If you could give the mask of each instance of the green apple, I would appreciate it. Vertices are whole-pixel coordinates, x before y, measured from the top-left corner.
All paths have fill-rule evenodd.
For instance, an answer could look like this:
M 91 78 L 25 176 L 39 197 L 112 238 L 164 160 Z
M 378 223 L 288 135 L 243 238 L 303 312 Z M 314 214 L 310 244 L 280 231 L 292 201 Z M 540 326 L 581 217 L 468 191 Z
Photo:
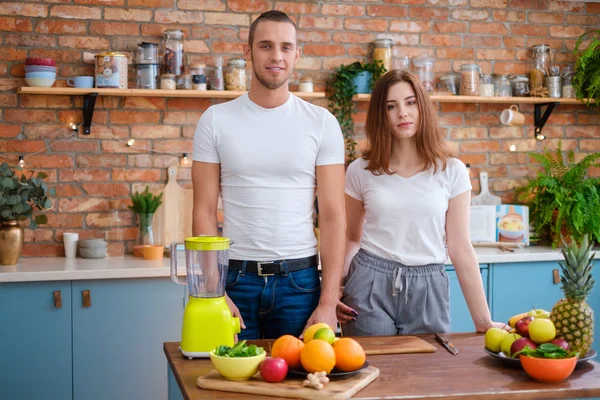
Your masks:
M 546 319 L 550 318 L 550 312 L 542 309 L 533 309 L 526 314 L 529 316 L 531 316 L 538 319 Z
M 529 323 L 529 336 L 531 340 L 538 344 L 545 343 L 550 341 L 554 339 L 556 335 L 556 330 L 553 322 L 549 319 L 540 318 L 542 319 L 535 319 Z
M 518 334 L 512 333 L 509 333 L 508 335 L 504 337 L 501 343 L 501 349 L 504 354 L 508 357 L 511 357 L 511 354 L 510 349 L 512 345 L 513 342 L 518 339 L 522 338 L 523 337 Z
M 493 352 L 497 353 L 501 351 L 501 345 L 502 341 L 508 334 L 508 332 L 502 329 L 498 328 L 491 328 L 486 331 L 484 338 L 485 347 L 489 350 Z

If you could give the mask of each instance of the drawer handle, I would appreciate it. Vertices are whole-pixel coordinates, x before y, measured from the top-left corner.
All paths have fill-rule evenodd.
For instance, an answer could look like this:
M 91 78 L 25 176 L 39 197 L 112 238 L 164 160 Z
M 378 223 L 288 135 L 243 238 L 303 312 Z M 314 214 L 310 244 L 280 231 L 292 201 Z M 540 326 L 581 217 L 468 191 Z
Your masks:
M 62 308 L 62 300 L 61 291 L 54 291 L 53 294 L 54 304 L 55 308 L 59 309 Z
M 86 308 L 90 308 L 92 304 L 91 303 L 91 295 L 90 290 L 83 290 L 82 293 L 82 297 L 83 307 Z
M 560 276 L 559 271 L 558 269 L 554 269 L 553 272 L 553 283 L 555 284 L 559 284 L 560 282 Z

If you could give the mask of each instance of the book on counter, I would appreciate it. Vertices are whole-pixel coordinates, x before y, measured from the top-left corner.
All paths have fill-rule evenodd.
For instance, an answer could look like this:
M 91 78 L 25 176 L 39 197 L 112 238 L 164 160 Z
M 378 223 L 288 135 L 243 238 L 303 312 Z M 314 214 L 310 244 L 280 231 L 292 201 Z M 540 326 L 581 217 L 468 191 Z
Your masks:
M 521 243 L 528 247 L 529 243 L 529 210 L 527 206 L 519 205 L 502 204 L 500 205 L 481 205 L 471 206 L 470 231 L 471 242 Z

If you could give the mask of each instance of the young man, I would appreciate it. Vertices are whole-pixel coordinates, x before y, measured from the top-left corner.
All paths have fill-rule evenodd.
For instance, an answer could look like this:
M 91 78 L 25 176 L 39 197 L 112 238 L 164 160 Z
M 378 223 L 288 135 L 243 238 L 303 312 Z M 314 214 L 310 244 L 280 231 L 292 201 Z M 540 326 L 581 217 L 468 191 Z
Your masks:
M 227 279 L 227 300 L 232 313 L 241 319 L 243 330 L 239 339 L 274 338 L 284 334 L 300 335 L 306 327 L 314 323 L 324 322 L 335 328 L 336 318 L 335 313 L 343 264 L 345 227 L 344 206 L 344 145 L 340 127 L 333 115 L 323 108 L 301 100 L 289 92 L 288 79 L 300 55 L 295 24 L 285 13 L 270 10 L 258 17 L 250 28 L 248 44 L 244 48 L 245 57 L 252 62 L 252 83 L 249 93 L 229 102 L 210 107 L 200 118 L 195 132 L 192 174 L 194 193 L 194 210 L 193 231 L 195 235 L 217 235 L 217 203 L 220 190 L 224 209 L 224 236 L 231 238 L 230 261 Z M 315 193 L 318 199 L 321 236 L 322 284 L 319 279 L 317 250 L 312 221 Z

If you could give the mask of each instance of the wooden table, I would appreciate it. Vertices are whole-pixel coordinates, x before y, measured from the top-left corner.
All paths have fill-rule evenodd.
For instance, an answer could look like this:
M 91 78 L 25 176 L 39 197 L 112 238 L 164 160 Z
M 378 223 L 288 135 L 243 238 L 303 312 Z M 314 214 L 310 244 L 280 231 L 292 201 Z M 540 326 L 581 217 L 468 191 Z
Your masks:
M 437 344 L 431 335 L 419 336 L 439 349 L 436 353 L 403 354 L 393 355 L 373 355 L 368 357 L 369 364 L 380 368 L 381 374 L 377 379 L 357 394 L 356 398 L 381 399 L 437 399 L 441 396 L 457 399 L 535 399 L 600 397 L 600 364 L 596 362 L 581 363 L 567 380 L 557 384 L 547 384 L 534 381 L 519 367 L 508 367 L 501 361 L 484 353 L 483 334 L 469 333 L 447 335 L 460 352 L 454 356 Z M 212 369 L 210 361 L 205 359 L 189 360 L 183 357 L 178 349 L 179 343 L 164 343 L 164 349 L 170 367 L 184 398 L 189 400 L 210 399 L 258 399 L 263 397 L 225 392 L 202 390 L 196 386 L 196 378 Z M 255 341 L 255 343 L 268 348 L 268 341 Z

